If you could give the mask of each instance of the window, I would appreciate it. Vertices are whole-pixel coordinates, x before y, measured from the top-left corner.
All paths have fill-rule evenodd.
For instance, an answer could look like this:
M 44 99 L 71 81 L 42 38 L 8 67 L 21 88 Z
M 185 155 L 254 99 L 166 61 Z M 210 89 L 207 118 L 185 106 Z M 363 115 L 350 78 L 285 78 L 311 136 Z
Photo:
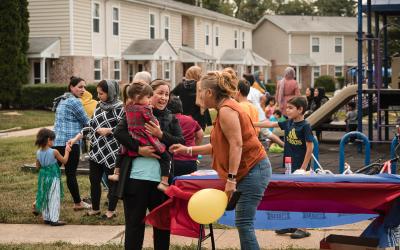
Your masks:
M 169 40 L 169 36 L 170 22 L 170 17 L 168 16 L 164 16 L 164 38 L 165 40 Z
M 134 76 L 134 66 L 133 64 L 129 64 L 128 69 L 128 80 L 130 84 L 133 80 Z
M 164 62 L 164 79 L 166 80 L 170 80 L 170 62 Z
M 335 52 L 337 53 L 341 53 L 342 51 L 342 38 L 338 37 L 340 38 L 335 38 Z
M 238 48 L 238 32 L 236 29 L 234 32 L 234 48 Z
M 100 7 L 99 3 L 94 3 L 93 10 L 93 32 L 99 33 L 100 23 L 100 14 L 99 16 L 100 11 Z
M 242 49 L 246 48 L 245 47 L 245 32 L 242 32 Z
M 218 47 L 219 45 L 219 28 L 217 25 L 215 28 L 215 46 Z
M 319 52 L 319 38 L 313 37 L 312 40 L 312 52 Z
M 120 80 L 120 61 L 114 61 L 114 79 L 116 80 Z
M 205 27 L 205 45 L 208 46 L 209 44 L 209 27 L 208 23 Z
M 318 78 L 320 75 L 320 66 L 314 66 L 313 69 L 313 73 L 314 79 Z
M 94 80 L 98 81 L 101 80 L 101 60 L 94 60 Z
M 149 19 L 150 19 L 149 21 L 149 25 L 150 39 L 155 39 L 155 16 L 154 14 L 150 14 Z
M 113 8 L 113 35 L 118 36 L 119 34 L 119 9 L 117 8 Z
M 341 77 L 342 75 L 342 66 L 335 66 L 335 77 Z

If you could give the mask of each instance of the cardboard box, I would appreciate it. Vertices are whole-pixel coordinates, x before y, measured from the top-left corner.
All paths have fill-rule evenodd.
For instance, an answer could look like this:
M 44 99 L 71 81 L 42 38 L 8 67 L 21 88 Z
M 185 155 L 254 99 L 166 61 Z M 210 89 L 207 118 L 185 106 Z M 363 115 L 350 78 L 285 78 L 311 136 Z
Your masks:
M 383 250 L 386 248 L 380 248 L 378 247 L 379 243 L 379 240 L 375 238 L 366 238 L 350 236 L 340 235 L 336 235 L 332 234 L 320 241 L 320 250 Z

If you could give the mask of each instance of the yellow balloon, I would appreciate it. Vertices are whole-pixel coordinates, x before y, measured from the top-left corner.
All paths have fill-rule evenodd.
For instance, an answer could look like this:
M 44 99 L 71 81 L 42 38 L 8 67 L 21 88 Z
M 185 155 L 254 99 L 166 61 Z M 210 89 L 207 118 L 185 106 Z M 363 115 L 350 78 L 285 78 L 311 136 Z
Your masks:
M 214 222 L 218 220 L 224 213 L 227 205 L 228 199 L 226 195 L 223 191 L 215 189 L 202 189 L 194 194 L 190 199 L 188 203 L 188 212 L 191 218 L 196 222 L 200 224 L 209 224 Z

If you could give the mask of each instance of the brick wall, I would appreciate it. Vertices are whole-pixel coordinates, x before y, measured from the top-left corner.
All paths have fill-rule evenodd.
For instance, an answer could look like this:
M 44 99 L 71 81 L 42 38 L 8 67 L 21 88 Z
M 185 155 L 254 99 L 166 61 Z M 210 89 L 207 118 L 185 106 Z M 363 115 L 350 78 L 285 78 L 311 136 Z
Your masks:
M 94 82 L 94 74 L 93 70 L 94 64 L 94 57 L 72 56 L 65 56 L 52 61 L 50 64 L 49 72 L 50 78 L 50 82 L 57 83 L 68 83 L 71 76 L 78 76 L 84 79 L 89 83 Z

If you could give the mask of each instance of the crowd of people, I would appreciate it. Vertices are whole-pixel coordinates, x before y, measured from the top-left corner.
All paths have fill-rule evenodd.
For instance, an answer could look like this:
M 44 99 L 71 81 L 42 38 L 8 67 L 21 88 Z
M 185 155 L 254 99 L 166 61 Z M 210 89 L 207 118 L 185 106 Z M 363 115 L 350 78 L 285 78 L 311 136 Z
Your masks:
M 262 71 L 239 77 L 231 67 L 221 71 L 203 72 L 200 67 L 192 66 L 187 70 L 184 80 L 173 89 L 168 81 L 161 79 L 152 80 L 150 73 L 143 71 L 136 74 L 132 82 L 121 88 L 116 80 L 102 80 L 97 85 L 98 102 L 94 101 L 85 89 L 86 81 L 78 77 L 71 77 L 67 92 L 54 100 L 55 121 L 54 132 L 43 128 L 37 135 L 37 165 L 39 169 L 39 187 L 34 206 L 35 212 L 42 212 L 44 223 L 57 226 L 66 224 L 59 219 L 62 190 L 59 167 L 64 164 L 68 190 L 74 202 L 73 209 L 77 211 L 87 209 L 87 216 L 99 216 L 103 219 L 112 219 L 117 216 L 116 207 L 119 199 L 123 200 L 125 220 L 125 249 L 141 249 L 143 245 L 146 210 L 151 211 L 168 199 L 164 192 L 169 187 L 173 177 L 194 173 L 197 169 L 198 155 L 212 155 L 212 166 L 225 182 L 225 192 L 229 198 L 235 190 L 242 193 L 236 205 L 236 222 L 242 249 L 259 249 L 254 229 L 254 221 L 256 210 L 268 185 L 272 172 L 266 151 L 265 140 L 275 143 L 284 148 L 284 156 L 293 157 L 293 171 L 306 169 L 311 158 L 312 142 L 311 128 L 304 119 L 304 115 L 309 115 L 326 102 L 324 88 L 307 89 L 305 98 L 300 96 L 300 90 L 293 69 L 289 67 L 285 70 L 283 79 L 277 83 L 275 97 L 268 92 Z M 82 200 L 76 175 L 80 157 L 82 141 L 85 137 L 88 142 L 90 192 L 91 204 Z M 168 249 L 170 244 L 170 231 L 153 227 L 154 249 Z M 215 109 L 217 114 L 208 145 L 203 143 L 203 130 L 211 124 L 210 109 Z M 109 188 L 107 210 L 103 215 L 100 206 L 103 179 Z M 302 238 L 310 235 L 304 230 L 292 230 L 293 238 Z M 284 132 L 284 136 L 280 137 L 267 128 L 280 127 Z

